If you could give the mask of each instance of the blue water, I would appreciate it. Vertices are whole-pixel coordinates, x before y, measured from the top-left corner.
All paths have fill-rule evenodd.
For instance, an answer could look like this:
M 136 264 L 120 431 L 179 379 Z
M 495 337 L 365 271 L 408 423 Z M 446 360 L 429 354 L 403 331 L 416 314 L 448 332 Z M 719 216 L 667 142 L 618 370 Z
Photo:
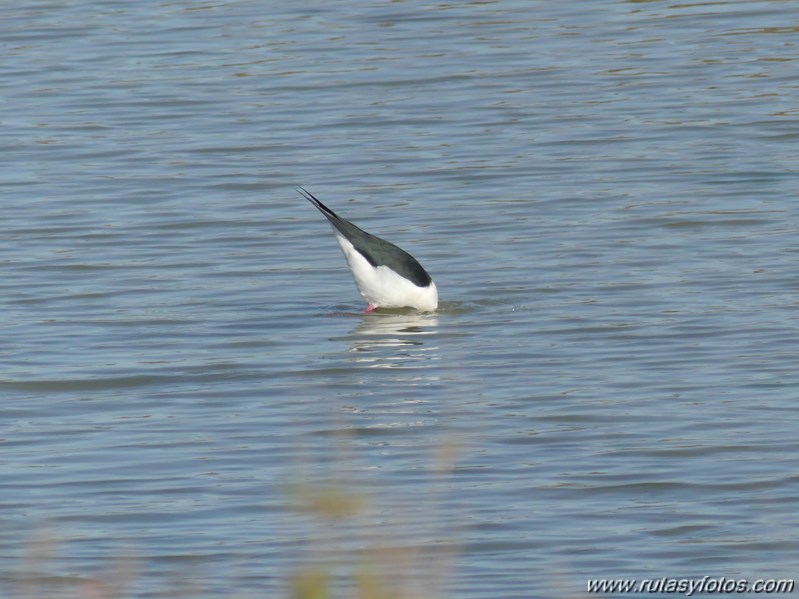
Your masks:
M 581 597 L 591 578 L 791 578 L 796 566 L 799 478 L 797 431 L 797 162 L 796 11 L 791 0 L 700 3 L 506 1 L 444 4 L 418 2 L 136 2 L 19 2 L 3 12 L 0 177 L 2 197 L 0 340 L 0 595 L 14 597 L 96 597 L 101 582 L 130 597 L 286 597 L 296 572 L 326 567 L 340 596 L 352 596 L 363 567 L 381 572 L 396 591 L 424 597 Z M 437 314 L 366 314 L 326 221 L 293 188 L 302 184 L 342 216 L 412 252 L 435 278 L 442 302 Z M 341 495 L 352 507 L 339 513 L 306 504 Z

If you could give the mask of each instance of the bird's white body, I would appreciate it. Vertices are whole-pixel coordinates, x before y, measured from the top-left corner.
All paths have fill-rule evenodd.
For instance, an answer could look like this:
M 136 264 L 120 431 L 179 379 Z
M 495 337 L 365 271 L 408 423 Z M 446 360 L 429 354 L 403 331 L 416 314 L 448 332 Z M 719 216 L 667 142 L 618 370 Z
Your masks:
M 427 272 L 414 257 L 394 244 L 366 232 L 350 222 L 340 217 L 309 192 L 301 187 L 297 190 L 322 213 L 328 221 L 342 250 L 361 296 L 368 302 L 367 313 L 379 308 L 399 308 L 408 307 L 427 312 L 436 311 L 438 304 L 438 295 L 436 286 Z
M 410 307 L 422 311 L 435 311 L 438 305 L 438 297 L 436 285 L 431 281 L 427 287 L 420 287 L 385 266 L 372 266 L 364 256 L 356 250 L 352 243 L 333 227 L 334 233 L 352 273 L 359 292 L 371 309 L 378 307 L 393 308 Z

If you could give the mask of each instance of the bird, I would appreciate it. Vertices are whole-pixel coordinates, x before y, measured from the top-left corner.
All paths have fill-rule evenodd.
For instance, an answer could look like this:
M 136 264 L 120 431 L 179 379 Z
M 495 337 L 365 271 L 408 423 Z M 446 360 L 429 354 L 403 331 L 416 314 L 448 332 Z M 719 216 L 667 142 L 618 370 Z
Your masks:
M 379 308 L 411 308 L 424 312 L 434 312 L 438 306 L 438 296 L 437 287 L 428 273 L 414 257 L 394 244 L 364 231 L 352 223 L 340 217 L 304 188 L 298 186 L 297 191 L 316 207 L 328 220 L 351 271 L 359 292 L 368 305 L 365 312 L 369 313 Z

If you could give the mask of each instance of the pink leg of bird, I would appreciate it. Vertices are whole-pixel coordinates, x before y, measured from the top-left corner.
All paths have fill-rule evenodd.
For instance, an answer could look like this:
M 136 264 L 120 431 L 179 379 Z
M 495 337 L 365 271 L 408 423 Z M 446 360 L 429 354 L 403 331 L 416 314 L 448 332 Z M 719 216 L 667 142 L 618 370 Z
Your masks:
M 366 308 L 364 312 L 366 313 L 370 313 L 377 309 L 378 306 L 371 304 L 369 304 L 367 308 Z

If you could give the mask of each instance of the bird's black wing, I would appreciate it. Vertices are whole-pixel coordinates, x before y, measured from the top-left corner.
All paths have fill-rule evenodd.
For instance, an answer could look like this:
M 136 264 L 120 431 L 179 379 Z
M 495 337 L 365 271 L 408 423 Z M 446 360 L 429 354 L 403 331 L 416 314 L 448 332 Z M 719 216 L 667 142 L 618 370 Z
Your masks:
M 414 257 L 397 246 L 387 241 L 366 232 L 355 225 L 337 215 L 308 191 L 299 186 L 298 191 L 324 214 L 328 220 L 355 248 L 373 267 L 386 266 L 419 287 L 427 287 L 432 281 L 431 277 Z

